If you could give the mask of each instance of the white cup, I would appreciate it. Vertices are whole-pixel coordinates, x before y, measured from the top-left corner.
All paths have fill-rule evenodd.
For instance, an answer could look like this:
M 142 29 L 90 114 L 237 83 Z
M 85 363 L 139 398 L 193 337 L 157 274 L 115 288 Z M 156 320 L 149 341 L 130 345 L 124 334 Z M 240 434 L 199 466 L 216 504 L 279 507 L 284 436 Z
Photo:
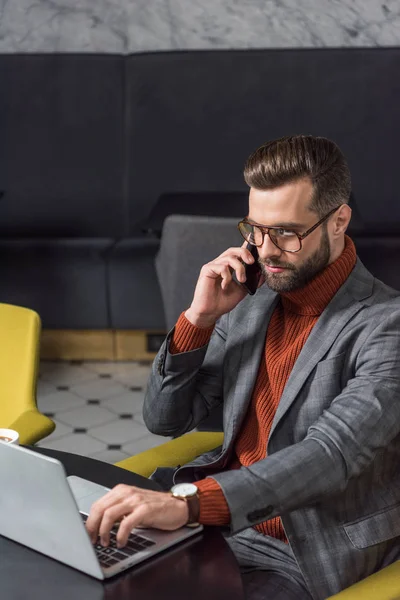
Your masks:
M 0 442 L 12 444 L 19 445 L 19 434 L 17 431 L 10 429 L 4 428 L 0 428 Z

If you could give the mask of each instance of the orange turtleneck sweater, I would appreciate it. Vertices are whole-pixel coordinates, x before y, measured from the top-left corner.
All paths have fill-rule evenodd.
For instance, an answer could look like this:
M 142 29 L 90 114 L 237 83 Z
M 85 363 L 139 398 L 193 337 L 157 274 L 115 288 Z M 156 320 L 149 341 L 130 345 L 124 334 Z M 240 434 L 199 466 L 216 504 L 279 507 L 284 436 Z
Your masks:
M 242 427 L 235 444 L 234 452 L 226 469 L 237 469 L 248 466 L 265 458 L 270 429 L 284 388 L 297 358 L 320 315 L 347 278 L 354 267 L 356 260 L 356 251 L 352 240 L 346 235 L 345 240 L 345 249 L 337 260 L 328 266 L 303 288 L 281 295 L 280 301 L 274 311 L 268 327 L 264 352 L 264 360 L 261 361 L 249 408 Z M 225 525 L 230 523 L 230 515 L 228 506 L 221 488 L 215 480 L 210 477 L 196 482 L 199 491 L 200 507 L 199 521 L 204 524 L 213 525 Z M 203 329 L 191 324 L 182 313 L 178 320 L 170 345 L 171 354 L 186 352 L 201 347 L 209 341 L 214 327 Z M 255 526 L 256 531 L 287 542 L 280 517 L 276 517 Z

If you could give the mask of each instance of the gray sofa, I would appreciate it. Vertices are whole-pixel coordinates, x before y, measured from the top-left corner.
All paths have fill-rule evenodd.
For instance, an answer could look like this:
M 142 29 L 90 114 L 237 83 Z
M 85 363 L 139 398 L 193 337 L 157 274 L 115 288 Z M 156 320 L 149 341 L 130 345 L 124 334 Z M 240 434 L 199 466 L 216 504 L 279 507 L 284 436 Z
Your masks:
M 127 56 L 109 55 L 0 55 L 0 190 L 4 192 L 0 200 L 0 300 L 32 307 L 40 313 L 45 329 L 166 329 L 178 309 L 166 304 L 166 319 L 160 287 L 166 299 L 165 282 L 157 279 L 155 264 L 163 221 L 171 213 L 241 218 L 246 192 L 241 170 L 248 154 L 267 139 L 291 133 L 309 133 L 328 136 L 338 142 L 348 158 L 353 176 L 353 188 L 363 219 L 372 236 L 381 230 L 385 253 L 391 248 L 385 223 L 391 223 L 394 246 L 397 240 L 394 224 L 400 220 L 397 167 L 400 128 L 399 93 L 400 49 L 394 48 L 168 52 Z M 377 246 L 364 237 L 365 251 L 373 255 Z M 390 261 L 397 260 L 397 249 L 391 251 Z

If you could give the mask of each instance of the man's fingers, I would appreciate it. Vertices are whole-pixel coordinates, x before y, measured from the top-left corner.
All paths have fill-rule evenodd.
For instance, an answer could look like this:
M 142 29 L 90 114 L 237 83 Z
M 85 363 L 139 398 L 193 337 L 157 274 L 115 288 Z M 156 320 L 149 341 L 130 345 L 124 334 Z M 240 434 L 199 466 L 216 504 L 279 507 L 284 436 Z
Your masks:
M 243 282 L 246 280 L 245 267 L 242 261 L 242 260 L 239 259 L 235 257 L 228 257 L 225 259 L 225 263 L 221 263 L 221 264 L 225 264 L 229 266 L 229 268 L 233 270 L 235 273 L 238 280 L 238 281 Z
M 120 548 L 126 544 L 132 529 L 141 527 L 148 528 L 154 527 L 159 529 L 168 530 L 173 530 L 186 524 L 187 520 L 187 513 L 183 516 L 180 511 L 185 510 L 185 504 L 178 500 L 172 499 L 169 494 L 159 493 L 159 498 L 154 497 L 148 502 L 140 504 L 136 504 L 123 519 L 119 526 L 117 536 L 117 543 Z M 160 514 L 164 515 L 163 522 L 160 522 Z M 179 509 L 179 514 L 175 513 L 177 508 Z
M 120 485 L 113 489 L 101 499 L 93 504 L 87 522 L 87 530 L 94 544 L 99 534 L 102 546 L 108 546 L 110 539 L 110 531 L 116 523 L 120 522 L 117 537 L 117 544 L 125 544 L 133 527 L 149 527 L 154 526 L 164 529 L 173 530 L 187 523 L 187 515 L 182 509 L 187 509 L 185 504 L 174 499 L 167 493 L 144 490 L 130 486 L 124 486 Z
M 136 488 L 122 484 L 118 485 L 92 505 L 89 516 L 86 523 L 86 528 L 93 544 L 97 541 L 100 525 L 103 515 L 106 510 L 114 505 L 118 504 Z
M 205 266 L 204 274 L 216 279 L 220 277 L 222 280 L 221 288 L 226 289 L 232 280 L 232 272 L 234 271 L 238 280 L 242 282 L 246 281 L 245 269 L 244 265 L 238 258 L 229 256 L 217 259 L 206 265 Z
M 217 261 L 220 259 L 228 257 L 234 257 L 242 259 L 246 263 L 250 264 L 254 262 L 254 258 L 250 251 L 246 249 L 247 245 L 247 242 L 243 242 L 245 243 L 240 247 L 233 247 L 228 249 L 221 254 L 216 260 Z
M 118 529 L 117 538 L 117 543 L 118 547 L 122 547 L 126 545 L 129 535 L 134 527 L 142 526 L 151 527 L 152 523 L 151 516 L 152 511 L 157 510 L 152 504 L 147 504 L 145 505 L 140 505 L 136 507 L 122 520 Z
M 103 511 L 100 507 L 96 501 L 92 506 L 87 520 L 85 526 L 91 540 L 93 544 L 97 541 L 99 528 L 101 522 Z
M 232 274 L 231 269 L 226 265 L 222 265 L 220 275 L 222 279 L 221 286 L 222 289 L 226 289 L 228 287 L 232 280 Z
M 130 507 L 127 503 L 121 502 L 105 510 L 102 516 L 100 525 L 99 530 L 100 541 L 103 546 L 108 546 L 110 537 L 110 532 L 112 528 L 117 521 L 123 520 L 124 515 L 130 512 Z

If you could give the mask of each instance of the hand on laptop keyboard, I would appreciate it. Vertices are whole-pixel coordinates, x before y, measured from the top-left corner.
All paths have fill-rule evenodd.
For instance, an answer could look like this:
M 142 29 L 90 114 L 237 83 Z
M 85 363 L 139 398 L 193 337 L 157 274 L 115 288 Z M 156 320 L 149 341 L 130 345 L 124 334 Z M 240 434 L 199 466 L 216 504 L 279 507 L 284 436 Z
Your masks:
M 136 527 L 149 527 L 172 531 L 187 524 L 189 516 L 186 502 L 176 498 L 167 492 L 157 492 L 120 484 L 114 488 L 99 500 L 93 504 L 86 525 L 87 530 L 93 543 L 96 544 L 99 536 L 101 546 L 108 547 L 112 538 L 111 531 L 116 523 L 120 522 L 116 536 L 117 549 L 120 549 L 126 545 L 131 530 Z
M 155 544 L 155 542 L 143 536 L 133 533 L 129 535 L 127 542 L 123 549 L 117 548 L 116 538 L 117 532 L 117 527 L 114 527 L 110 532 L 110 542 L 108 547 L 103 547 L 101 544 L 95 543 L 94 548 L 97 556 L 102 567 L 112 566 L 122 560 L 137 553 L 147 549 Z M 87 520 L 87 516 L 81 513 L 80 513 L 84 524 Z

